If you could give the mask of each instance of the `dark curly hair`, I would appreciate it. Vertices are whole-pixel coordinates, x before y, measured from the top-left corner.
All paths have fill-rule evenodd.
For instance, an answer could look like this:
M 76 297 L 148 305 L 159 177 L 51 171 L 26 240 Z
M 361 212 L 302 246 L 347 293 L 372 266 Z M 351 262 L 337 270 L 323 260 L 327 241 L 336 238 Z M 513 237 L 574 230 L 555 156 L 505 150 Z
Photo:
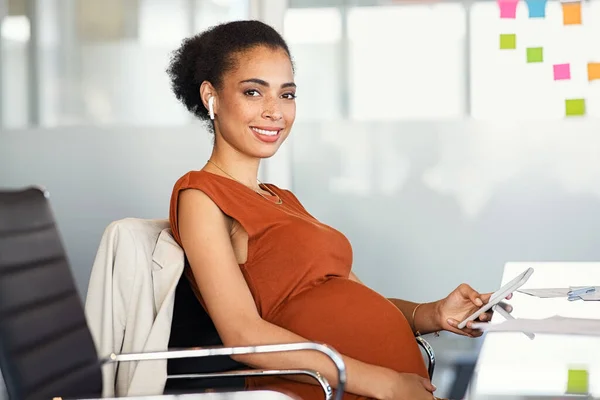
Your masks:
M 235 54 L 259 46 L 266 46 L 271 48 L 284 50 L 291 59 L 290 51 L 285 41 L 277 31 L 265 23 L 253 20 L 224 23 L 213 27 L 199 34 L 184 40 L 179 48 L 173 52 L 167 72 L 171 80 L 172 89 L 177 99 L 181 101 L 189 111 L 202 120 L 209 121 L 208 111 L 201 100 L 199 88 L 203 81 L 208 81 L 217 89 L 221 87 L 224 74 L 235 68 Z

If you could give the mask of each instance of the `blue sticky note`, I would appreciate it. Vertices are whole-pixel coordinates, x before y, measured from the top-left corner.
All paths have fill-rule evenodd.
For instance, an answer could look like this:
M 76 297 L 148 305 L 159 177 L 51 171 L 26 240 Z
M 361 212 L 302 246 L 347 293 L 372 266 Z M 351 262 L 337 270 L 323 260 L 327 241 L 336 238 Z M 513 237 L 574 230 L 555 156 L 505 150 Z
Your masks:
M 526 0 L 526 3 L 528 7 L 529 11 L 529 18 L 544 18 L 546 15 L 546 8 L 547 0 Z

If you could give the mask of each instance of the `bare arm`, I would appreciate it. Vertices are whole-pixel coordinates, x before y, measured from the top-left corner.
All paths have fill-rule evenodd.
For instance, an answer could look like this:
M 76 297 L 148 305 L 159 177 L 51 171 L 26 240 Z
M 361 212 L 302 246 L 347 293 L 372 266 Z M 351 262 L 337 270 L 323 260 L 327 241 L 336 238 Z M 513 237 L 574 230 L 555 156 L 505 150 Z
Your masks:
M 254 300 L 237 262 L 230 236 L 230 221 L 206 194 L 197 190 L 187 190 L 181 193 L 179 201 L 179 233 L 194 276 L 209 313 L 225 346 L 238 346 L 283 343 L 308 341 L 306 339 L 287 330 L 263 320 L 258 313 Z M 236 360 L 255 367 L 269 369 L 310 369 L 320 371 L 333 386 L 337 387 L 337 373 L 335 367 L 325 355 L 309 351 L 297 351 L 299 352 L 247 355 L 234 356 Z M 343 355 L 348 375 L 347 390 L 356 394 L 377 398 L 386 398 L 388 393 L 397 382 L 396 378 L 399 374 L 389 369 L 361 362 Z M 315 384 L 314 381 L 299 377 L 294 379 Z
M 414 321 L 413 318 L 413 312 L 419 304 L 412 302 L 394 298 L 387 299 L 394 304 L 404 315 L 416 335 L 417 330 L 420 334 L 425 334 L 438 331 L 442 329 L 437 322 L 436 316 L 438 312 L 437 307 L 439 302 L 427 303 L 423 303 L 414 315 Z M 362 283 L 354 273 L 350 272 L 349 278 L 352 280 L 362 284 Z

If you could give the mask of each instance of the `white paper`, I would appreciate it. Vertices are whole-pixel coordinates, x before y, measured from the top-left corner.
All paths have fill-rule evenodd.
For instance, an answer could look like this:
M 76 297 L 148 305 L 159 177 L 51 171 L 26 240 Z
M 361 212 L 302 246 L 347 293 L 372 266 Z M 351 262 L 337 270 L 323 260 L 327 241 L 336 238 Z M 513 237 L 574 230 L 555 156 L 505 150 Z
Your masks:
M 570 318 L 559 316 L 554 316 L 546 319 L 530 319 L 520 318 L 508 320 L 500 323 L 474 323 L 472 328 L 488 331 L 523 332 L 558 334 L 585 335 L 590 336 L 600 336 L 600 319 L 588 319 Z
M 590 293 L 584 294 L 579 296 L 582 300 L 587 301 L 600 301 L 600 286 L 595 286 L 595 291 Z M 580 286 L 578 287 L 571 287 L 572 290 L 578 290 L 576 289 L 586 288 Z
M 541 298 L 547 298 L 566 297 L 568 296 L 568 292 L 572 289 L 568 288 L 540 288 L 538 289 L 518 289 L 517 292 L 518 292 Z
M 600 301 L 600 291 L 596 290 L 597 291 L 587 294 L 581 295 L 580 298 L 585 301 Z
M 572 286 L 567 288 L 546 288 L 524 289 L 519 289 L 516 291 L 522 293 L 540 298 L 553 298 L 568 297 L 568 292 L 574 290 L 588 287 L 590 286 Z M 595 292 L 584 294 L 580 296 L 581 300 L 588 301 L 600 301 L 600 286 L 595 286 Z M 580 299 L 576 300 L 580 301 Z

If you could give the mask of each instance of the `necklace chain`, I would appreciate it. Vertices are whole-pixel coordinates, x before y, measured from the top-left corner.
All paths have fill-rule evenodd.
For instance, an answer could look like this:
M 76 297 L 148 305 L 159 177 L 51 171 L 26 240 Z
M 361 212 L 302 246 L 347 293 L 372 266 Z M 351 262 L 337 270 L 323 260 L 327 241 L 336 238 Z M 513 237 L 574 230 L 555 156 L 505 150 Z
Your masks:
M 259 188 L 263 187 L 264 188 L 272 195 L 277 198 L 277 202 L 274 204 L 282 204 L 282 201 L 280 197 L 259 180 L 257 178 L 257 183 L 259 184 Z M 207 162 L 212 164 L 222 172 L 237 182 L 245 186 L 244 184 L 227 172 L 213 161 L 209 159 Z M 250 188 L 262 197 L 270 201 L 267 197 L 257 190 Z

